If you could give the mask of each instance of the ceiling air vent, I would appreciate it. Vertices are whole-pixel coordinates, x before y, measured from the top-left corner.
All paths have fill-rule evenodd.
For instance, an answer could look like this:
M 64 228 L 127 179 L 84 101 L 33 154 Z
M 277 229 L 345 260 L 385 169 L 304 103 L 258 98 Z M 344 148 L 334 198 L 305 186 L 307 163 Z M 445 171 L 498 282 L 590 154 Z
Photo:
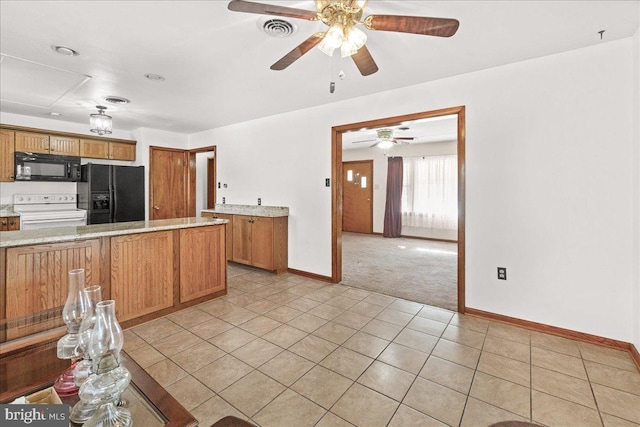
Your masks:
M 285 20 L 276 18 L 262 18 L 258 20 L 258 28 L 262 29 L 266 34 L 272 37 L 281 38 L 288 37 L 294 34 L 297 30 L 297 26 Z
M 122 97 L 114 96 L 106 96 L 102 97 L 102 99 L 107 102 L 113 104 L 118 105 L 127 104 L 131 102 L 127 99 Z

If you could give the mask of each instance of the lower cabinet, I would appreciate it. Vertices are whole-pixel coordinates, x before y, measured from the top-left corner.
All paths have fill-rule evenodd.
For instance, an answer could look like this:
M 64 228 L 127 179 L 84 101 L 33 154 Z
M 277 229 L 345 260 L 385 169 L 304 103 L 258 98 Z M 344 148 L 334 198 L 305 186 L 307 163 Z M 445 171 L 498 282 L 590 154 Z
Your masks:
M 116 301 L 116 311 L 118 319 L 121 322 L 155 312 L 173 305 L 174 274 L 173 249 L 173 233 L 169 231 L 163 231 L 111 237 L 111 298 Z
M 226 252 L 226 260 L 232 260 L 233 252 L 233 236 L 232 229 L 233 225 L 232 223 L 233 219 L 233 215 L 229 214 L 225 214 L 209 212 L 202 212 L 201 215 L 203 217 L 208 217 L 227 220 L 229 221 L 226 225 L 226 236 L 225 240 Z
M 225 250 L 225 227 L 206 227 L 205 231 L 191 228 L 180 230 L 180 302 L 186 302 L 224 290 L 226 285 L 226 258 L 224 254 Z
M 232 261 L 268 270 L 275 271 L 279 274 L 287 271 L 288 263 L 288 217 L 263 217 L 255 216 L 233 215 L 233 254 Z
M 1 301 L 6 311 L 6 341 L 44 331 L 63 325 L 61 315 L 68 293 L 68 270 L 81 268 L 85 269 L 86 286 L 96 285 L 100 284 L 100 243 L 98 239 L 84 241 L 26 246 L 6 249 L 6 301 Z
M 20 229 L 20 219 L 19 217 L 15 217 L 11 216 L 13 217 L 0 217 L 0 231 L 15 231 Z

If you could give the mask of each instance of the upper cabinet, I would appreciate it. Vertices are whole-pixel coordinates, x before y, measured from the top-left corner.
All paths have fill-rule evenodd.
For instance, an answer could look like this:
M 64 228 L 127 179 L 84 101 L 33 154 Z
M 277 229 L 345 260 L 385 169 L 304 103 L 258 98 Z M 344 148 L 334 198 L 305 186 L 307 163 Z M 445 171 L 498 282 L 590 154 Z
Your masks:
M 107 142 L 99 140 L 80 139 L 80 156 L 86 158 L 91 158 L 117 160 L 133 161 L 136 157 L 136 145 L 131 143 L 111 142 Z
M 37 133 L 23 132 L 16 132 L 15 139 L 15 151 L 34 153 L 42 153 L 49 154 L 49 135 Z
M 14 150 L 15 132 L 3 129 L 0 129 L 0 182 L 9 182 L 14 181 Z
M 67 155 L 78 156 L 86 158 L 132 161 L 136 160 L 136 141 L 107 138 L 92 138 L 85 135 L 49 131 L 42 129 L 27 128 L 8 125 L 1 125 L 0 131 L 2 138 L 0 149 L 2 156 L 0 160 L 0 181 L 13 181 L 14 165 L 14 151 L 60 155 Z
M 80 139 L 62 136 L 49 135 L 50 145 L 49 143 L 50 150 L 50 154 L 65 155 L 71 155 L 76 156 L 80 155 Z

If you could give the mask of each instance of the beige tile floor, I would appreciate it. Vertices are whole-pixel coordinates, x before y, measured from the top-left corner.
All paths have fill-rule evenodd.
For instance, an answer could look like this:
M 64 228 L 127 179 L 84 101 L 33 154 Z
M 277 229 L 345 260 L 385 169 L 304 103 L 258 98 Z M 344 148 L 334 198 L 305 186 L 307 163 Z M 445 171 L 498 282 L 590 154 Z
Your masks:
M 343 426 L 486 426 L 503 420 L 526 420 L 546 426 L 592 426 L 621 427 L 640 426 L 640 373 L 627 353 L 466 316 L 441 309 L 344 286 L 330 284 L 290 274 L 279 276 L 230 264 L 227 296 L 135 327 L 125 332 L 125 350 L 199 420 L 201 426 L 207 426 L 227 415 L 236 415 L 262 427 Z

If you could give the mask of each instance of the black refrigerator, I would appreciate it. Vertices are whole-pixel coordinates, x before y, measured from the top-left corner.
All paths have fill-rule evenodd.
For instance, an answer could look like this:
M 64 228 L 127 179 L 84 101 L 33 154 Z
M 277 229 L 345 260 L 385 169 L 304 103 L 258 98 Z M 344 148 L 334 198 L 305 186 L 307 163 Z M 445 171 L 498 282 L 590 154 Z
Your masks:
M 145 220 L 145 211 L 144 166 L 120 166 L 88 163 L 81 166 L 81 181 L 77 182 L 78 202 L 78 208 L 87 210 L 87 224 L 97 224 Z

